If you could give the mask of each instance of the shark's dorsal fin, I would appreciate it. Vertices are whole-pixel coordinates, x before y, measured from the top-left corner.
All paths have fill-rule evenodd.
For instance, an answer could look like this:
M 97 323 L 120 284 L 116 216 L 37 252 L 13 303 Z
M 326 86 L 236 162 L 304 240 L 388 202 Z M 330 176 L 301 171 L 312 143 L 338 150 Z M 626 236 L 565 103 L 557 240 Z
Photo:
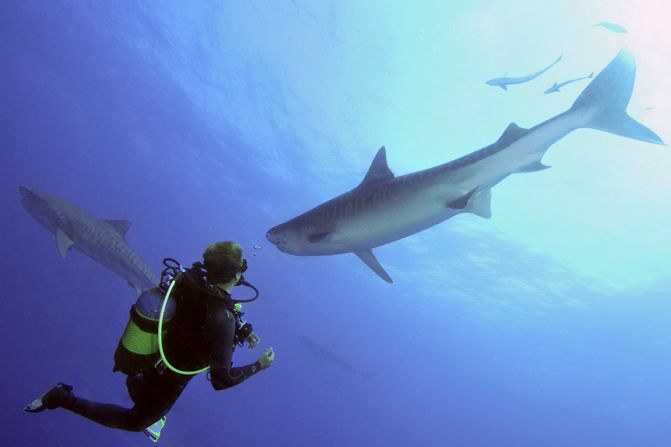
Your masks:
M 105 222 L 112 226 L 122 237 L 126 237 L 126 234 L 132 225 L 132 222 L 125 220 L 105 220 Z
M 390 283 L 394 282 L 381 265 L 372 252 L 372 250 L 363 250 L 354 252 L 361 260 L 379 276 L 384 280 Z
M 394 173 L 389 169 L 386 158 L 386 150 L 383 145 L 378 151 L 372 162 L 366 175 L 359 186 L 382 180 L 394 179 Z
M 64 259 L 72 246 L 73 246 L 74 242 L 66 235 L 64 231 L 57 227 L 56 232 L 56 238 L 57 246 L 60 256 Z
M 510 123 L 495 144 L 504 144 L 516 139 L 522 135 L 528 130 L 518 126 L 514 123 Z

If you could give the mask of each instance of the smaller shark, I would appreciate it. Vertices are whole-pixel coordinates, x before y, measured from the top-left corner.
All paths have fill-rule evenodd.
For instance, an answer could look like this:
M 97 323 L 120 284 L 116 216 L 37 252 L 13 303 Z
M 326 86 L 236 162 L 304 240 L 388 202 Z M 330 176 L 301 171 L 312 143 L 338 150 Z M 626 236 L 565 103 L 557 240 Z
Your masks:
M 617 24 L 610 22 L 600 22 L 592 25 L 592 27 L 598 27 L 596 26 L 602 27 L 610 31 L 617 33 L 624 34 L 628 33 L 627 29 Z
M 551 87 L 544 91 L 545 94 L 547 94 L 560 91 L 560 88 L 570 83 L 586 79 L 590 79 L 592 78 L 594 73 L 593 72 L 589 74 L 590 75 L 569 80 L 559 83 L 555 82 Z
M 125 235 L 132 223 L 124 220 L 102 220 L 95 218 L 67 201 L 46 193 L 20 186 L 19 191 L 24 208 L 45 228 L 55 234 L 58 251 L 63 259 L 73 246 L 83 253 L 127 280 L 128 284 L 139 292 L 155 287 L 159 283 L 158 278 L 140 258 L 130 249 L 125 240 Z
M 503 90 L 507 90 L 508 85 L 525 83 L 543 74 L 544 73 L 556 64 L 562 59 L 563 55 L 560 55 L 554 62 L 541 70 L 526 76 L 518 77 L 505 77 L 496 78 L 486 81 L 486 84 L 493 86 L 497 86 L 503 89 Z
M 354 366 L 339 354 L 334 348 L 325 346 L 319 343 L 307 336 L 300 334 L 297 336 L 305 348 L 315 357 L 326 361 L 349 373 L 365 378 L 373 377 L 376 373 L 363 371 Z

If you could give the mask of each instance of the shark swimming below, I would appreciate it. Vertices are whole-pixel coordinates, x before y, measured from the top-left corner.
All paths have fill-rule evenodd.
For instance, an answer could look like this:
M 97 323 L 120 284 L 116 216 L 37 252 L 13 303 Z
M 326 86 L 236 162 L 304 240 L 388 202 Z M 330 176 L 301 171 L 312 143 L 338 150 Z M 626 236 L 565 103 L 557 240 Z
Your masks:
M 155 287 L 158 283 L 158 278 L 140 258 L 130 249 L 125 240 L 125 235 L 131 225 L 129 221 L 119 220 L 102 220 L 95 218 L 69 202 L 49 194 L 21 186 L 19 190 L 24 208 L 45 228 L 55 234 L 57 247 L 61 257 L 65 258 L 69 250 L 73 247 L 111 270 L 126 280 L 128 284 L 139 292 Z
M 664 145 L 663 141 L 652 131 L 629 116 L 626 111 L 633 90 L 635 74 L 635 63 L 632 55 L 624 48 L 588 85 L 569 109 L 529 129 L 524 129 L 511 122 L 499 139 L 490 145 L 447 163 L 424 170 L 396 177 L 388 167 L 384 147 L 379 150 L 362 182 L 353 189 L 269 230 L 265 237 L 280 250 L 293 255 L 311 256 L 353 253 L 385 281 L 393 282 L 373 254 L 372 249 L 422 231 L 461 213 L 472 213 L 486 218 L 490 217 L 491 188 L 511 174 L 539 171 L 547 168 L 541 160 L 550 146 L 574 130 L 581 128 L 591 128 L 646 142 Z
M 525 76 L 519 77 L 505 77 L 496 78 L 486 81 L 486 84 L 493 86 L 497 86 L 503 89 L 503 90 L 507 90 L 508 85 L 524 83 L 536 78 L 544 73 L 551 68 L 556 64 L 563 58 L 561 54 L 553 63 L 542 69 L 534 73 Z
M 351 374 L 365 378 L 370 378 L 374 376 L 375 372 L 363 371 L 352 364 L 337 352 L 335 348 L 326 346 L 319 343 L 313 339 L 299 333 L 298 337 L 303 346 L 315 357 L 323 360 L 337 367 L 341 370 L 345 371 Z

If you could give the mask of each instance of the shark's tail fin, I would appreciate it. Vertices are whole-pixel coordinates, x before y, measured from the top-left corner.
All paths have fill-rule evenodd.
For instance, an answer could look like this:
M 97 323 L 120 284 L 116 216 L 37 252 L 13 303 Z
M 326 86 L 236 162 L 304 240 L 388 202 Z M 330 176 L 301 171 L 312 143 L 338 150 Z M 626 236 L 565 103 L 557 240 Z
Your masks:
M 634 58 L 628 50 L 622 49 L 618 54 L 588 85 L 573 104 L 570 112 L 581 110 L 590 110 L 591 118 L 580 126 L 604 131 L 630 138 L 656 144 L 664 144 L 660 137 L 651 130 L 630 117 L 626 111 L 633 90 L 636 68 Z

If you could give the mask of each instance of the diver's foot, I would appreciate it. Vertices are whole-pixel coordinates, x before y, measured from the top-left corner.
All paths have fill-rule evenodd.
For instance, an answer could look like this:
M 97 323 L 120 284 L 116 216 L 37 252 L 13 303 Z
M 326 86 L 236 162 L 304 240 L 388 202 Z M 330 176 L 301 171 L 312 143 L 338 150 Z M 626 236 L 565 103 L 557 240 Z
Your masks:
M 150 438 L 152 442 L 157 443 L 161 435 L 161 431 L 165 424 L 167 418 L 164 415 L 163 417 L 148 427 L 143 430 L 144 434 Z
M 49 409 L 54 409 L 60 407 L 69 399 L 73 398 L 72 391 L 73 387 L 63 383 L 59 383 L 49 390 L 40 397 L 36 399 L 24 407 L 24 411 L 31 413 L 37 413 Z

